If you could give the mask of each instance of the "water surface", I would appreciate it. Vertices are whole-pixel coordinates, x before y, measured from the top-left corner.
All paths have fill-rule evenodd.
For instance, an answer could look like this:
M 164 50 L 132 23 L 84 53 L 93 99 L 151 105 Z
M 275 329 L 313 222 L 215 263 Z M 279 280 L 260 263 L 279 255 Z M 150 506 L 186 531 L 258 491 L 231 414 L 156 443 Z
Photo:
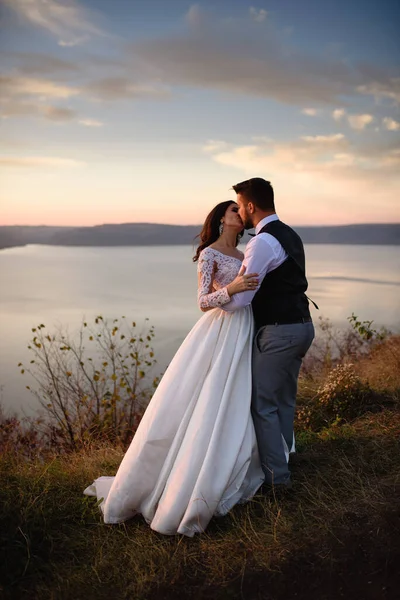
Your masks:
M 34 400 L 25 388 L 28 381 L 20 375 L 17 362 L 28 362 L 31 357 L 27 349 L 32 327 L 44 322 L 49 330 L 57 326 L 68 326 L 71 332 L 78 328 L 83 319 L 89 320 L 99 314 L 111 319 L 123 316 L 140 323 L 147 317 L 157 330 L 154 345 L 159 370 L 163 370 L 191 327 L 202 314 L 196 304 L 197 267 L 191 262 L 192 248 L 187 246 L 144 247 L 95 247 L 85 248 L 30 245 L 22 248 L 11 248 L 0 252 L 1 291 L 0 298 L 0 381 L 3 405 L 17 409 L 33 407 Z M 320 312 L 311 307 L 314 320 L 321 314 L 339 325 L 345 325 L 346 319 L 353 312 L 363 319 L 374 320 L 377 326 L 384 325 L 393 329 L 400 329 L 400 246 L 365 246 L 309 245 L 306 249 L 309 286 L 308 295 L 320 306 Z

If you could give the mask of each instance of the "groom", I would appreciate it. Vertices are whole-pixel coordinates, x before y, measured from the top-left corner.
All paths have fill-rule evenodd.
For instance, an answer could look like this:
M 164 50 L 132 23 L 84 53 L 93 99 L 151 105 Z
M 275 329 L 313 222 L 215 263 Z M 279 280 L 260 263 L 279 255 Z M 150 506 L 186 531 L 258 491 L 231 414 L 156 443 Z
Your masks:
M 221 307 L 229 313 L 252 303 L 255 325 L 252 365 L 252 413 L 262 466 L 267 484 L 291 487 L 290 474 L 288 467 L 287 453 L 292 449 L 294 437 L 293 430 L 298 376 L 302 361 L 314 338 L 314 330 L 305 293 L 308 285 L 305 273 L 305 259 L 302 241 L 295 231 L 280 221 L 275 211 L 273 188 L 269 182 L 261 178 L 253 178 L 232 186 L 236 193 L 240 216 L 246 229 L 255 228 L 256 235 L 247 243 L 243 265 L 247 273 L 259 273 L 259 284 L 258 289 L 234 295 L 229 303 Z

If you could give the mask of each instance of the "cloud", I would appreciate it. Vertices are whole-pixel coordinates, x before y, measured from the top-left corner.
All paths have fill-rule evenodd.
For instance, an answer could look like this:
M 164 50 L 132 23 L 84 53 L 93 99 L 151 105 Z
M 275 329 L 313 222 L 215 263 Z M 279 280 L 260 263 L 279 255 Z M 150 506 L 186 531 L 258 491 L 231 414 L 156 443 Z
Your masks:
M 330 104 L 343 90 L 350 89 L 325 73 L 324 64 L 315 58 L 288 56 L 271 35 L 251 39 L 250 32 L 245 29 L 236 31 L 233 24 L 227 33 L 223 25 L 217 29 L 212 26 L 206 28 L 198 27 L 186 36 L 165 38 L 141 42 L 133 46 L 132 55 L 147 71 L 147 75 L 155 80 L 160 80 L 169 85 L 196 87 L 270 98 L 291 104 L 303 104 L 310 100 Z M 239 37 L 242 44 L 236 43 Z M 344 73 L 344 79 L 348 76 Z
M 17 65 L 18 74 L 29 75 L 30 78 L 38 75 L 42 77 L 48 75 L 57 75 L 57 77 L 64 77 L 79 72 L 81 68 L 79 64 L 68 61 L 42 53 L 11 52 L 4 55 L 8 60 Z
M 229 146 L 225 141 L 217 140 L 213 140 L 211 139 L 203 146 L 203 150 L 208 153 L 210 153 L 219 152 L 229 148 Z
M 32 102 L 19 101 L 16 99 L 12 101 L 0 103 L 0 113 L 2 118 L 23 117 L 33 117 L 42 118 L 49 121 L 60 123 L 70 122 L 75 121 L 81 125 L 88 127 L 99 127 L 104 126 L 102 122 L 98 120 L 87 118 L 79 118 L 78 112 L 68 107 L 62 107 L 53 105 L 43 104 L 39 102 L 32 103 Z
M 89 127 L 100 127 L 102 123 L 93 119 L 80 117 L 77 111 L 69 106 L 60 106 L 54 104 L 63 101 L 69 101 L 77 98 L 91 102 L 96 101 L 112 101 L 131 100 L 147 98 L 151 99 L 162 100 L 169 97 L 170 93 L 166 86 L 159 83 L 140 83 L 127 76 L 106 77 L 85 82 L 85 71 L 82 67 L 79 87 L 64 80 L 66 75 L 75 74 L 75 66 L 70 63 L 42 55 L 33 55 L 28 58 L 25 54 L 16 54 L 17 60 L 22 60 L 22 64 L 16 69 L 0 76 L 0 85 L 2 92 L 0 96 L 0 113 L 3 118 L 20 117 L 30 117 L 41 118 L 55 122 L 79 121 L 81 125 Z M 89 57 L 87 66 L 90 76 L 99 65 Z M 43 76 L 28 76 L 29 67 L 41 72 Z M 116 65 L 112 64 L 113 69 L 116 73 Z
M 87 127 L 102 127 L 103 125 L 103 123 L 97 120 L 89 119 L 81 119 L 77 122 L 80 122 L 78 123 Z
M 382 214 L 395 215 L 400 191 L 400 148 L 384 148 L 370 146 L 367 152 L 351 143 L 343 134 L 333 135 L 306 136 L 289 142 L 277 142 L 273 144 L 251 143 L 243 145 L 226 144 L 223 150 L 209 151 L 212 160 L 219 164 L 236 169 L 242 174 L 236 179 L 257 176 L 264 177 L 272 182 L 282 207 L 290 210 L 290 218 L 299 223 L 326 221 L 327 214 L 338 221 L 348 222 L 348 214 L 355 215 L 359 209 L 360 196 L 363 198 L 363 208 L 370 216 L 370 220 L 382 218 Z
M 353 154 L 349 153 L 337 153 L 333 155 L 334 164 L 337 166 L 343 166 L 347 167 L 348 166 L 355 165 L 357 161 L 357 157 Z
M 99 127 L 104 126 L 102 122 L 98 120 L 87 118 L 79 118 L 77 111 L 67 107 L 62 107 L 42 104 L 38 102 L 34 103 L 24 102 L 9 102 L 0 105 L 0 113 L 2 118 L 21 117 L 36 117 L 55 122 L 62 123 L 75 121 L 81 125 L 88 127 Z
M 383 153 L 381 148 L 370 147 L 367 153 L 353 144 L 342 134 L 334 135 L 304 136 L 291 142 L 270 144 L 254 143 L 246 145 L 237 146 L 226 144 L 223 150 L 209 150 L 212 159 L 221 164 L 234 167 L 247 172 L 263 172 L 267 178 L 282 177 L 294 177 L 298 174 L 317 177 L 314 183 L 318 184 L 318 177 L 327 179 L 324 186 L 332 179 L 341 178 L 343 182 L 348 179 L 367 181 L 377 179 L 384 175 L 385 180 L 394 179 L 400 184 L 400 174 L 396 168 L 400 162 L 400 148 L 388 148 Z
M 149 98 L 160 99 L 164 99 L 170 96 L 169 90 L 164 86 L 157 84 L 144 84 L 132 81 L 129 77 L 119 76 L 121 77 L 111 77 L 105 78 L 92 82 L 85 86 L 85 92 L 95 99 L 113 101 L 113 100 Z
M 38 108 L 37 104 L 33 103 L 25 102 L 14 102 L 8 99 L 3 99 L 0 105 L 0 111 L 2 118 L 19 117 L 17 116 L 25 117 L 23 116 L 38 115 Z
M 330 145 L 338 143 L 336 142 L 341 142 L 345 140 L 345 136 L 339 133 L 339 134 L 324 135 L 310 136 L 303 136 L 301 139 L 309 143 L 313 144 L 326 145 Z
M 358 130 L 362 130 L 366 128 L 370 124 L 374 121 L 374 116 L 370 114 L 348 114 L 345 109 L 335 109 L 332 113 L 333 119 L 339 122 L 345 119 L 348 123 L 352 129 Z
M 10 75 L 0 76 L 0 86 L 2 90 L 2 94 L 0 98 L 0 112 L 4 118 L 17 117 L 37 117 L 56 122 L 65 122 L 73 120 L 77 117 L 77 112 L 69 107 L 58 106 L 53 104 L 54 101 L 63 101 L 71 99 L 79 94 L 79 89 L 66 84 L 42 78 L 36 78 L 12 74 Z
M 66 108 L 54 106 L 38 106 L 38 113 L 42 115 L 46 119 L 57 122 L 70 121 L 77 117 L 77 112 L 69 108 Z
M 74 62 L 41 52 L 4 52 L 3 57 L 4 66 L 7 63 L 13 67 L 12 76 L 24 76 L 54 79 L 58 81 L 64 81 L 68 78 L 79 76 L 80 78 L 87 79 L 92 76 L 94 72 L 100 72 L 104 77 L 104 72 L 111 70 L 115 76 L 115 70 L 126 70 L 127 65 L 122 58 L 93 54 L 89 52 L 81 50 L 78 58 Z
M 387 117 L 382 120 L 383 125 L 386 129 L 390 131 L 396 131 L 400 130 L 400 122 L 397 121 L 389 117 Z
M 337 121 L 339 121 L 345 116 L 346 112 L 344 109 L 335 109 L 332 113 L 333 118 Z
M 314 108 L 305 108 L 301 110 L 302 114 L 309 116 L 315 116 L 318 114 L 318 110 Z
M 171 97 L 173 85 L 181 89 L 187 87 L 267 98 L 299 107 L 306 116 L 315 117 L 324 105 L 342 106 L 358 88 L 365 94 L 367 89 L 376 91 L 376 80 L 387 93 L 392 84 L 389 75 L 371 68 L 360 67 L 338 58 L 304 52 L 295 46 L 295 41 L 283 35 L 267 17 L 261 26 L 244 12 L 241 18 L 222 18 L 206 12 L 194 3 L 181 23 L 183 30 L 151 39 L 142 39 L 126 47 L 124 55 L 115 60 L 102 61 L 102 57 L 83 55 L 81 61 L 76 64 L 53 57 L 23 53 L 13 53 L 18 63 L 18 68 L 1 79 L 6 88 L 2 104 L 20 104 L 8 114 L 39 114 L 32 106 L 37 101 L 50 105 L 73 99 L 114 102 L 147 99 L 162 100 Z M 33 20 L 32 9 L 39 5 L 56 19 L 69 7 L 74 15 L 84 16 L 78 4 L 68 5 L 63 1 L 16 0 L 15 5 L 20 10 L 23 5 Z M 338 107 L 333 114 L 337 121 L 346 113 Z M 252 7 L 254 17 L 263 15 L 263 9 L 258 10 Z M 66 26 L 74 20 L 67 17 Z M 65 121 L 70 109 L 68 105 L 65 114 Z M 38 8 L 37 20 L 42 14 Z M 6 0 L 8 5 L 15 4 L 10 0 Z M 47 118 L 44 110 L 40 116 Z M 50 18 L 45 23 L 54 23 Z
M 363 130 L 369 124 L 373 122 L 374 118 L 372 115 L 368 114 L 358 114 L 353 115 L 348 115 L 348 121 L 350 125 L 353 129 L 359 130 Z
M 73 120 L 77 117 L 77 112 L 69 108 L 41 104 L 37 102 L 33 103 L 32 102 L 10 101 L 0 103 L 0 113 L 3 118 L 26 117 L 37 117 L 56 122 L 65 122 Z
M 0 156 L 0 167 L 15 167 L 22 168 L 20 167 L 31 168 L 73 168 L 85 166 L 85 163 L 74 159 L 42 156 Z
M 234 166 L 245 170 L 250 169 L 268 169 L 269 173 L 276 170 L 303 171 L 311 167 L 320 169 L 322 165 L 321 158 L 331 161 L 336 154 L 343 154 L 343 151 L 349 148 L 349 142 L 342 133 L 332 135 L 305 136 L 289 143 L 265 143 L 261 142 L 240 146 L 234 146 L 220 142 L 220 147 L 214 149 L 210 146 L 208 151 L 216 162 L 229 166 Z
M 62 40 L 58 41 L 58 45 L 62 47 L 72 47 L 80 45 L 88 41 L 89 37 L 90 36 L 82 36 L 68 41 Z
M 21 17 L 33 25 L 43 29 L 57 38 L 60 45 L 65 46 L 71 46 L 81 44 L 94 36 L 105 36 L 104 32 L 91 22 L 92 17 L 87 10 L 75 2 L 70 2 L 51 0 L 2 0 L 5 5 L 10 9 L 14 11 Z
M 393 150 L 386 155 L 382 158 L 382 164 L 386 166 L 387 167 L 392 168 L 392 167 L 398 171 L 400 170 L 400 148 L 398 148 Z
M 38 96 L 47 98 L 64 99 L 77 95 L 79 91 L 77 88 L 62 84 L 46 79 L 32 78 L 20 76 L 14 76 L 0 76 L 0 86 L 2 90 L 3 97 L 8 96 Z
M 374 98 L 378 101 L 381 99 L 389 99 L 393 101 L 393 104 L 400 104 L 400 77 L 392 77 L 384 81 L 373 81 L 369 83 L 362 85 L 358 86 L 357 91 L 362 94 L 374 96 Z
M 192 4 L 181 23 L 183 30 L 153 38 L 142 39 L 125 47 L 124 55 L 115 60 L 102 62 L 102 57 L 85 55 L 78 65 L 52 57 L 19 55 L 21 62 L 17 74 L 21 85 L 31 79 L 31 91 L 37 96 L 38 82 L 51 81 L 41 95 L 48 98 L 78 96 L 90 101 L 116 101 L 148 98 L 161 100 L 170 97 L 172 87 L 183 88 L 187 87 L 266 98 L 292 105 L 303 107 L 302 113 L 314 117 L 323 106 L 339 105 L 356 93 L 388 93 L 394 81 L 390 74 L 367 65 L 358 65 L 331 55 L 309 53 L 301 49 L 269 20 L 263 16 L 265 11 L 252 7 L 252 16 L 258 18 L 256 22 L 245 13 L 239 18 L 221 18 L 216 14 L 202 10 L 198 4 Z M 50 7 L 54 15 L 67 6 L 63 2 L 31 0 L 31 8 L 39 3 Z M 65 80 L 75 75 L 79 75 L 79 88 Z M 343 109 L 334 110 L 335 119 L 340 120 Z M 16 0 L 16 7 L 27 6 L 23 0 Z M 259 22 L 261 18 L 265 20 L 261 28 Z M 82 10 L 75 3 L 74 10 Z M 100 77 L 98 69 L 102 69 Z
M 289 38 L 266 18 L 261 29 L 258 22 L 248 18 L 220 18 L 215 14 L 206 12 L 196 5 L 191 7 L 183 24 L 184 30 L 149 39 L 141 40 L 130 45 L 127 55 L 132 71 L 140 74 L 140 81 L 163 83 L 167 86 L 190 87 L 268 98 L 295 106 L 320 106 L 336 104 L 345 96 L 347 103 L 352 95 L 375 89 L 376 81 L 386 90 L 392 85 L 391 73 L 363 65 L 353 64 L 349 61 L 322 53 L 315 54 L 296 46 L 295 40 Z M 253 7 L 253 16 L 264 15 Z
M 251 19 L 257 22 L 264 22 L 267 17 L 268 13 L 265 9 L 257 9 L 254 7 L 250 7 L 249 11 Z

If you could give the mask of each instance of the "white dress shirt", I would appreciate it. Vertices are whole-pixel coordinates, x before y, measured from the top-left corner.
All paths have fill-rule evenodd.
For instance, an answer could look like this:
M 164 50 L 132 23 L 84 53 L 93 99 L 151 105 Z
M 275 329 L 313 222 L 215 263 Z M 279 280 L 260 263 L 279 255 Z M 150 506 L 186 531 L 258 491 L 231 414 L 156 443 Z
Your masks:
M 242 265 L 245 266 L 245 274 L 258 273 L 259 284 L 257 288 L 253 290 L 239 293 L 232 296 L 231 300 L 226 304 L 220 307 L 225 311 L 232 312 L 249 305 L 252 301 L 262 282 L 266 274 L 277 268 L 286 260 L 288 256 L 282 246 L 275 237 L 265 232 L 258 233 L 264 226 L 273 221 L 279 220 L 278 215 L 274 214 L 263 218 L 257 225 L 255 229 L 256 235 L 247 242 L 244 258 Z

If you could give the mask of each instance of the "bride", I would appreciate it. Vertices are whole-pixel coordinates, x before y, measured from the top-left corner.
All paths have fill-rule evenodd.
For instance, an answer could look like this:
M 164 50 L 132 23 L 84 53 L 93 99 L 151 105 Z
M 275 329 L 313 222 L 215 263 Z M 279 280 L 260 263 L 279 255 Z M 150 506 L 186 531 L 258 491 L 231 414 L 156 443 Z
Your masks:
M 251 357 L 253 333 L 253 319 L 251 305 L 232 313 L 220 309 L 233 295 L 257 287 L 257 274 L 242 274 L 241 265 L 243 255 L 237 248 L 243 229 L 236 202 L 226 201 L 217 205 L 206 218 L 194 260 L 198 262 L 198 304 L 204 314 L 189 333 L 171 362 L 151 400 L 115 477 L 100 477 L 83 492 L 100 498 L 105 523 L 120 523 L 140 513 L 155 531 L 168 535 L 181 534 L 191 537 L 196 533 L 204 531 L 213 515 L 224 516 L 236 503 L 250 500 L 265 479 L 259 460 L 254 429 L 250 413 L 251 393 Z

